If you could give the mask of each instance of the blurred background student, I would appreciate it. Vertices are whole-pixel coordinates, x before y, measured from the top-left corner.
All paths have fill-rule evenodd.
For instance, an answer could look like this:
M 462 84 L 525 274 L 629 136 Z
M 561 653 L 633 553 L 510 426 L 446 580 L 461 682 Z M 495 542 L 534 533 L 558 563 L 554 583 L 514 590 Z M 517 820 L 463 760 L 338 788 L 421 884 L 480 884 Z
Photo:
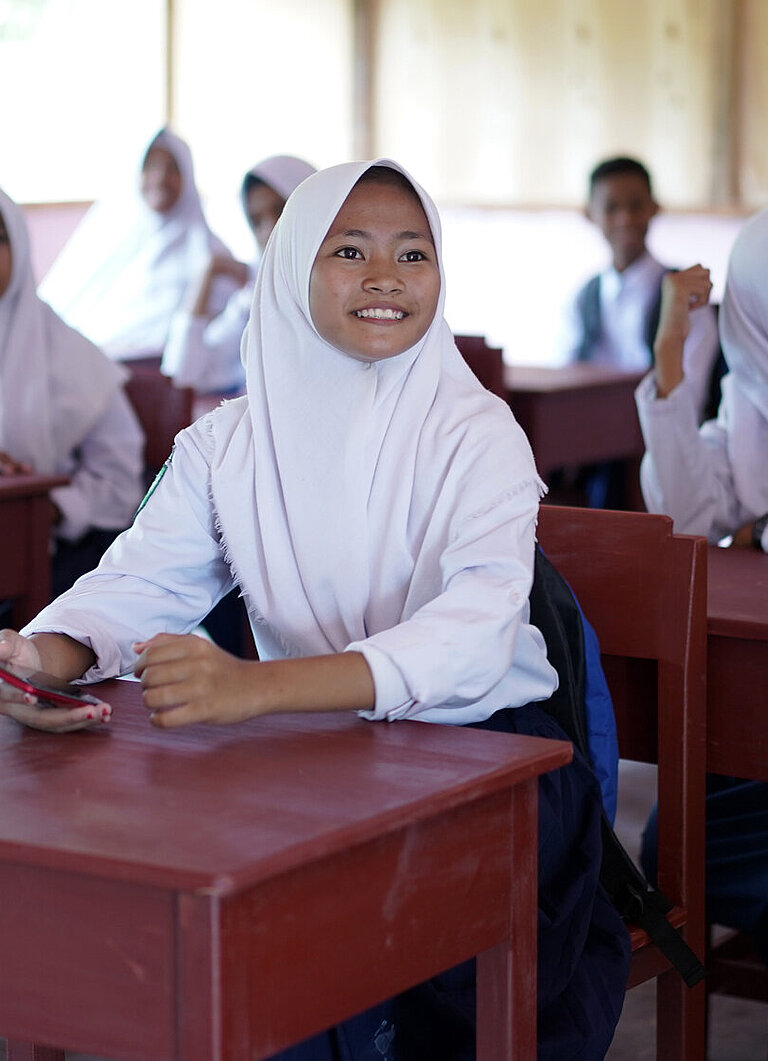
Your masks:
M 191 387 L 201 394 L 236 393 L 244 387 L 245 375 L 240 356 L 240 341 L 249 316 L 258 261 L 291 192 L 316 169 L 300 158 L 282 155 L 269 157 L 256 164 L 244 177 L 241 188 L 242 207 L 256 243 L 256 256 L 251 266 L 238 261 L 227 254 L 213 254 L 189 295 L 189 306 L 175 313 L 162 360 L 162 371 L 173 378 L 177 385 Z M 227 277 L 239 287 L 230 297 L 223 311 L 216 315 L 214 293 L 218 277 Z
M 195 181 L 191 152 L 186 143 L 168 129 L 162 129 L 141 150 L 137 168 L 129 187 L 94 205 L 73 234 L 41 284 L 40 295 L 68 322 L 102 348 L 111 358 L 125 360 L 151 356 L 159 357 L 166 343 L 171 318 L 181 304 L 191 282 L 196 279 L 212 255 L 227 256 L 228 250 L 207 225 Z M 211 293 L 211 304 L 218 313 L 234 288 L 234 282 L 221 276 Z
M 686 333 L 699 311 L 689 311 L 709 295 L 709 273 L 699 266 L 665 278 L 662 305 L 666 342 L 657 341 L 655 370 L 642 380 L 635 395 L 646 448 L 642 469 L 642 489 L 649 510 L 671 515 L 676 533 L 706 535 L 712 545 L 728 536 L 733 546 L 768 551 L 768 282 L 768 209 L 744 225 L 733 246 L 719 321 L 722 346 L 729 372 L 722 381 L 723 396 L 717 418 L 698 426 L 695 388 L 685 370 L 683 350 Z M 762 960 L 768 965 L 768 783 L 710 774 L 707 779 L 706 840 L 707 920 L 751 934 Z M 644 833 L 642 857 L 645 871 L 653 878 L 656 871 L 657 823 L 655 808 Z
M 51 474 L 70 476 L 70 483 L 50 491 L 54 525 L 53 582 L 54 597 L 69 587 L 79 575 L 94 567 L 116 534 L 130 524 L 142 495 L 143 433 L 122 388 L 124 371 L 79 333 L 65 324 L 37 295 L 32 271 L 28 234 L 21 209 L 0 190 L 0 475 Z
M 564 330 L 562 355 L 565 362 L 590 362 L 633 371 L 645 371 L 653 365 L 653 346 L 659 325 L 662 281 L 670 269 L 652 256 L 646 244 L 649 225 L 660 209 L 654 198 L 650 173 L 642 163 L 630 157 L 616 157 L 602 161 L 590 172 L 586 215 L 600 230 L 611 254 L 610 263 L 579 290 L 570 306 Z M 716 312 L 712 306 L 704 307 L 692 317 L 683 352 L 686 371 L 692 389 L 699 422 L 716 409 L 719 399 L 718 378 L 713 380 L 719 355 Z M 626 487 L 627 473 L 624 461 L 611 461 L 581 469 L 579 479 L 591 507 L 624 508 L 627 504 Z

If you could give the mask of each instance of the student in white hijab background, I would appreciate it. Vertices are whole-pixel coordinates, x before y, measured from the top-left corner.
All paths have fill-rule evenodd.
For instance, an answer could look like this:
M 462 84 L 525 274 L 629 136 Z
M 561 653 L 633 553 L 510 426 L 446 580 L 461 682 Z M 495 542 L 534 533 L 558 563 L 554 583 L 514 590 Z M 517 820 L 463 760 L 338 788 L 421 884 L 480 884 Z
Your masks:
M 198 276 L 212 254 L 227 256 L 227 249 L 208 227 L 195 183 L 191 152 L 186 142 L 166 128 L 161 130 L 140 150 L 138 164 L 128 187 L 120 188 L 90 209 L 40 284 L 39 294 L 69 323 L 101 347 L 110 358 L 126 360 L 162 354 L 173 313 L 180 307 L 190 283 Z M 220 277 L 212 294 L 212 303 L 218 313 L 235 287 L 232 282 Z
M 80 574 L 94 566 L 109 541 L 130 523 L 142 493 L 143 438 L 140 426 L 122 390 L 124 372 L 105 357 L 93 344 L 65 324 L 36 294 L 27 229 L 21 210 L 5 193 L 0 193 L 0 475 L 27 473 L 68 475 L 71 482 L 50 492 L 55 519 L 54 593 L 62 592 Z
M 166 471 L 129 530 L 117 540 L 99 567 L 19 633 L 4 631 L 0 658 L 89 681 L 135 669 L 153 725 L 170 728 L 197 721 L 230 723 L 272 711 L 355 710 L 370 720 L 412 719 L 562 737 L 562 732 L 541 706 L 557 685 L 541 634 L 529 621 L 537 512 L 543 489 L 525 436 L 506 405 L 481 387 L 458 352 L 445 319 L 439 218 L 433 202 L 395 163 L 385 161 L 340 165 L 311 176 L 292 194 L 265 250 L 243 345 L 248 395 L 226 402 L 180 434 Z M 595 777 L 578 755 L 574 763 L 542 779 L 540 790 L 540 925 L 539 948 L 540 1058 L 603 1058 L 621 1010 L 629 960 L 627 931 L 600 886 L 600 797 Z M 284 1058 L 329 1059 L 340 1042 L 350 1059 L 409 1057 L 424 1040 L 442 1061 L 474 1057 L 474 963 L 469 962 L 288 1052 Z M 235 583 L 245 597 L 260 661 L 239 660 L 188 632 Z M 2 709 L 23 723 L 49 728 L 86 724 L 82 708 L 52 714 L 43 707 L 5 700 Z
M 738 546 L 752 544 L 768 552 L 768 350 L 768 286 L 765 281 L 768 258 L 768 209 L 749 220 L 738 234 L 730 256 L 725 291 L 719 315 L 720 341 L 729 372 L 722 381 L 722 399 L 716 419 L 697 426 L 692 388 L 682 369 L 681 348 L 688 324 L 689 300 L 708 296 L 709 279 L 705 269 L 667 275 L 661 315 L 677 321 L 677 337 L 656 352 L 656 368 L 637 388 L 637 405 L 646 448 L 641 471 L 643 494 L 649 510 L 671 515 L 678 533 L 704 534 L 713 544 L 730 535 Z
M 768 550 L 768 210 L 764 210 L 745 223 L 732 248 L 719 320 L 721 346 L 729 371 L 722 381 L 722 397 L 717 418 L 696 427 L 694 398 L 682 368 L 682 346 L 691 305 L 709 296 L 706 270 L 668 276 L 661 312 L 677 323 L 677 338 L 656 351 L 656 369 L 637 389 L 637 403 L 647 449 L 642 466 L 643 495 L 650 510 L 670 514 L 677 532 L 706 535 L 712 544 L 728 540 L 732 546 Z M 707 920 L 750 934 L 763 961 L 768 965 L 768 784 L 708 774 L 706 812 Z M 642 862 L 650 880 L 656 876 L 657 816 L 654 808 L 643 836 Z
M 257 245 L 257 259 L 249 266 L 226 255 L 214 255 L 190 293 L 189 306 L 174 314 L 160 369 L 179 386 L 190 386 L 201 394 L 237 393 L 245 386 L 245 371 L 240 355 L 241 340 L 250 312 L 258 260 L 290 194 L 315 168 L 303 160 L 293 156 L 271 156 L 258 163 L 245 175 L 241 189 L 242 206 Z M 213 287 L 218 276 L 227 276 L 240 286 L 220 314 L 213 316 L 211 301 Z

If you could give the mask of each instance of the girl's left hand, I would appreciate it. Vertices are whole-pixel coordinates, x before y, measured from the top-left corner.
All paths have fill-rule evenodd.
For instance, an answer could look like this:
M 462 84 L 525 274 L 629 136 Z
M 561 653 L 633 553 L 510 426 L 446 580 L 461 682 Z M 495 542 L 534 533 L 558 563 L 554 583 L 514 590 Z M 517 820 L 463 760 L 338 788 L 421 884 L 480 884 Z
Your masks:
M 151 711 L 150 718 L 153 725 L 166 728 L 198 723 L 235 723 L 259 714 L 257 696 L 257 662 L 243 660 L 231 655 L 211 642 L 196 635 L 159 634 L 147 641 L 133 644 L 139 656 L 133 672 L 141 680 L 145 706 Z

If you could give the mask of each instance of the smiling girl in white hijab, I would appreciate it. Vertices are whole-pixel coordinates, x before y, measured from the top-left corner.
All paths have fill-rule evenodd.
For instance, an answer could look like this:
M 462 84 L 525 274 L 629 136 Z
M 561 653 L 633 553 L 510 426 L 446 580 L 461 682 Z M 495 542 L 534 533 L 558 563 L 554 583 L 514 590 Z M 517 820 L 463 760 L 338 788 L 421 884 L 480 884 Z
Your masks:
M 68 587 L 76 575 L 92 566 L 101 554 L 90 555 L 86 566 L 59 573 L 56 568 L 76 563 L 73 553 L 82 552 L 88 535 L 121 530 L 129 524 L 141 495 L 143 437 L 139 424 L 122 390 L 123 372 L 82 336 L 68 326 L 36 295 L 26 225 L 20 208 L 0 190 L 0 255 L 6 267 L 0 266 L 0 450 L 5 457 L 4 474 L 23 471 L 70 476 L 70 484 L 54 489 L 50 495 L 57 512 L 54 581 L 59 590 Z
M 113 358 L 125 360 L 162 354 L 172 315 L 179 308 L 190 283 L 198 276 L 212 254 L 225 255 L 229 252 L 207 225 L 195 183 L 191 152 L 186 143 L 168 129 L 163 129 L 144 146 L 130 187 L 96 204 L 87 214 L 40 285 L 40 294 L 67 322 L 87 336 Z M 219 312 L 233 288 L 222 284 L 214 294 L 214 304 Z
M 542 488 L 527 441 L 506 405 L 483 389 L 461 358 L 445 319 L 439 219 L 432 200 L 391 161 L 340 165 L 309 177 L 290 198 L 265 251 L 243 346 L 248 395 L 226 403 L 180 435 L 165 474 L 127 534 L 122 535 L 98 568 L 18 634 L 5 631 L 0 656 L 72 678 L 98 679 L 135 668 L 153 724 L 167 728 L 200 721 L 227 722 L 282 710 L 357 710 L 370 719 L 466 724 L 563 738 L 562 732 L 540 706 L 557 684 L 540 632 L 528 622 L 536 520 Z M 597 882 L 600 859 L 600 796 L 592 773 L 579 758 L 541 781 L 540 918 L 539 955 L 540 1058 L 602 1059 L 620 1013 L 629 958 L 626 930 Z M 442 1061 L 474 1057 L 474 964 L 468 963 L 335 1029 L 350 1058 L 399 1058 L 423 1040 Z M 235 582 L 245 597 L 261 661 L 238 660 L 187 632 Z M 82 710 L 52 712 L 6 701 L 3 709 L 21 721 L 48 728 L 83 723 Z M 330 1036 L 321 1036 L 284 1056 L 311 1060 L 334 1057 Z

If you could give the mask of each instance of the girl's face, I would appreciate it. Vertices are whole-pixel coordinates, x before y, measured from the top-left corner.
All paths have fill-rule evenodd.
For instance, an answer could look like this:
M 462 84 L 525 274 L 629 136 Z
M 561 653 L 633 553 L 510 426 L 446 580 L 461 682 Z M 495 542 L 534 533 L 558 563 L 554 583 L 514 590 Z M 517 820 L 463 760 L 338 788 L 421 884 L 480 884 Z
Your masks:
M 161 146 L 153 146 L 148 151 L 143 164 L 141 178 L 141 193 L 148 206 L 157 213 L 164 214 L 173 208 L 179 200 L 182 188 L 182 177 L 177 163 L 171 152 Z
M 0 298 L 4 295 L 10 283 L 12 271 L 12 255 L 9 237 L 2 214 L 0 214 Z
M 312 320 L 319 334 L 336 348 L 362 361 L 376 361 L 396 356 L 416 344 L 424 336 L 435 315 L 440 289 L 439 269 L 429 224 L 418 197 L 395 185 L 365 181 L 352 189 L 329 229 L 315 259 L 310 279 L 309 300 Z
M 268 239 L 280 216 L 285 205 L 285 201 L 279 194 L 266 184 L 259 184 L 254 186 L 248 191 L 246 199 L 245 210 L 249 225 L 260 249 L 264 250 Z

